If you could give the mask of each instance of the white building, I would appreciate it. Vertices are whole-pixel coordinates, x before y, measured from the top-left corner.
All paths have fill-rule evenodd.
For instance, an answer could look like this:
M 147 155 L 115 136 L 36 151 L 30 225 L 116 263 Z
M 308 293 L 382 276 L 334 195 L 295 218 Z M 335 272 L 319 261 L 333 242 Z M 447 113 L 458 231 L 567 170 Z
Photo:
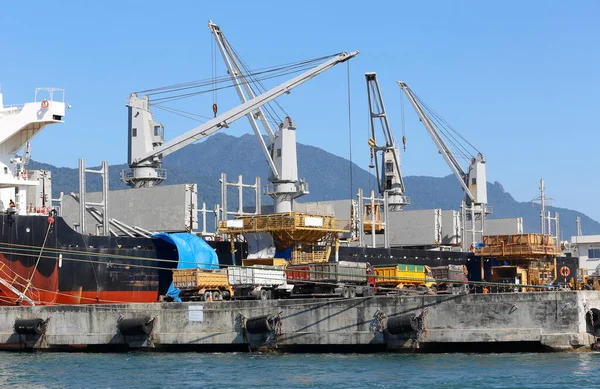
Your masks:
M 596 270 L 600 270 L 600 235 L 584 235 L 580 236 L 571 236 L 571 245 L 575 252 L 574 254 L 579 257 L 579 268 L 583 268 L 588 269 L 590 273 Z

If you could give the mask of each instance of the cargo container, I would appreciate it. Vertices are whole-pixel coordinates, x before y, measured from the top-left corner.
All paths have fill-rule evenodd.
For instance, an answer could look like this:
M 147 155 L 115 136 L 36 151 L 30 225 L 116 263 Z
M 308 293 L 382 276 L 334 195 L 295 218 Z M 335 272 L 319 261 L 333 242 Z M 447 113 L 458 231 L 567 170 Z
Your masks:
M 228 275 L 226 269 L 216 270 L 209 270 L 194 268 L 196 269 L 173 269 L 173 286 L 181 290 L 179 297 L 184 301 L 200 300 L 201 301 L 229 299 L 233 296 L 234 292 L 228 281 Z
M 300 264 L 298 265 L 289 265 L 286 269 L 286 277 L 288 282 L 291 282 L 303 280 L 309 280 L 310 276 L 310 264 Z
M 347 298 L 352 298 L 358 296 L 370 296 L 375 294 L 376 288 L 372 267 L 368 263 L 348 262 L 342 261 L 340 262 L 322 262 L 298 265 L 289 265 L 286 269 L 287 280 L 289 285 L 293 286 L 290 292 L 290 297 L 311 296 L 337 296 Z
M 436 289 L 435 280 L 432 275 L 430 266 L 402 264 L 396 264 L 392 265 L 378 265 L 373 268 L 376 278 L 376 283 L 378 287 L 386 287 L 388 292 L 390 288 L 400 289 L 405 288 L 412 289 L 418 287 L 425 287 L 433 289 Z
M 442 222 L 441 229 L 441 245 L 450 246 L 459 246 L 462 244 L 461 227 L 461 221 L 460 212 L 453 210 L 441 210 L 441 218 Z
M 431 267 L 432 276 L 435 278 L 437 291 L 439 293 L 445 293 L 460 294 L 468 292 L 468 274 L 466 266 L 462 265 L 448 265 L 444 266 Z
M 390 247 L 436 247 L 442 244 L 442 213 L 441 209 L 429 209 L 427 210 L 414 210 L 389 213 L 389 220 L 387 224 L 389 241 Z
M 229 284 L 235 291 L 236 298 L 254 298 L 264 300 L 280 297 L 278 295 L 287 293 L 291 287 L 288 287 L 286 280 L 286 272 L 281 268 L 255 265 L 248 267 L 229 267 L 227 271 Z

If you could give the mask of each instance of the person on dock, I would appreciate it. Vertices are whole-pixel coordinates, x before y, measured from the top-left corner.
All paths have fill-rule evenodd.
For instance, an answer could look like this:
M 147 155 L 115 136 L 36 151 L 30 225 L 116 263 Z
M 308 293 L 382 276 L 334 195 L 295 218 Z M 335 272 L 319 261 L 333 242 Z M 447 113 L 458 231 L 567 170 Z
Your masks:
M 15 204 L 13 200 L 11 199 L 10 198 L 9 205 L 9 206 L 6 213 L 13 214 L 16 212 L 15 208 Z

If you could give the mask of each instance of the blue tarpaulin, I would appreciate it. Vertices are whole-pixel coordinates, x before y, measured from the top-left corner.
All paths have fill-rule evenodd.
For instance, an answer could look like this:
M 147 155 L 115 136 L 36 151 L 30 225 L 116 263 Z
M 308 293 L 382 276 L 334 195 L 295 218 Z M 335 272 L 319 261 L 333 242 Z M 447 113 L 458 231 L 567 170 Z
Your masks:
M 161 239 L 173 244 L 176 246 L 178 253 L 178 269 L 200 268 L 209 269 L 219 269 L 219 264 L 218 257 L 214 249 L 201 238 L 195 235 L 187 233 L 175 233 L 171 234 L 165 233 L 158 233 L 151 236 L 154 238 Z M 179 296 L 180 290 L 171 284 L 166 295 L 181 303 Z
M 291 246 L 281 251 L 277 250 L 276 250 L 274 258 L 280 258 L 285 259 L 289 261 L 291 258 L 292 251 L 292 247 Z

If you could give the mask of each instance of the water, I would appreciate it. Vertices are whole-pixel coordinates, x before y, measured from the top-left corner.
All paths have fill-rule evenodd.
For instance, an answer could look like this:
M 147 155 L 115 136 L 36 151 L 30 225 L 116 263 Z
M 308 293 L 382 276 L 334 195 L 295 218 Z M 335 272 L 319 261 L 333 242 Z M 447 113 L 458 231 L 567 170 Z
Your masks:
M 600 388 L 600 354 L 592 353 L 531 354 L 354 354 L 349 355 L 327 354 L 211 354 L 185 353 L 172 354 L 160 353 L 94 354 L 78 353 L 0 353 L 0 387 L 39 388 L 206 388 L 218 389 L 239 388 L 345 388 L 442 388 L 446 389 L 471 388 Z

